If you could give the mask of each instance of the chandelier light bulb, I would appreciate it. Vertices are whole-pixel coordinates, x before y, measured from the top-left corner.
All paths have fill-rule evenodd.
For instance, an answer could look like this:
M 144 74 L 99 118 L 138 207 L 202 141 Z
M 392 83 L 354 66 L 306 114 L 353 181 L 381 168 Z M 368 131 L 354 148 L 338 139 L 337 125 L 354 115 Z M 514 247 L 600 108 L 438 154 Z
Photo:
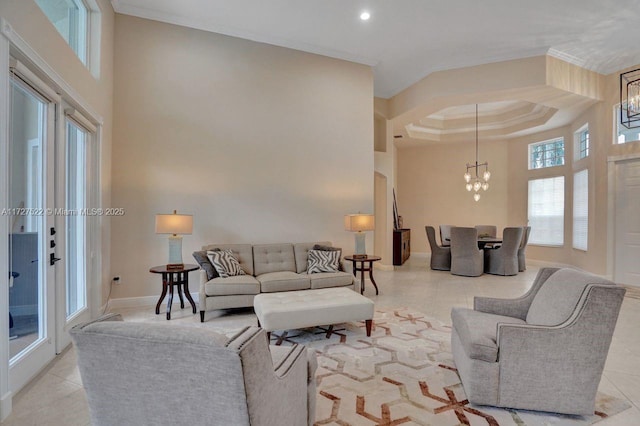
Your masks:
M 473 189 L 473 185 L 471 183 L 467 183 L 466 185 L 466 189 L 467 191 L 471 191 Z
M 480 200 L 481 197 L 479 193 L 475 193 L 473 196 L 473 197 L 476 202 Z
M 464 178 L 467 183 L 469 183 L 471 179 L 471 175 L 467 172 L 464 174 Z
M 481 188 L 481 184 L 480 181 L 476 180 L 473 185 L 473 187 L 474 191 L 478 192 Z
M 486 182 L 485 181 L 482 185 L 482 189 L 485 191 L 488 190 L 489 186 L 490 185 Z
M 486 181 L 488 181 L 490 179 L 491 175 L 491 173 L 487 170 L 486 170 L 483 175 L 483 179 Z

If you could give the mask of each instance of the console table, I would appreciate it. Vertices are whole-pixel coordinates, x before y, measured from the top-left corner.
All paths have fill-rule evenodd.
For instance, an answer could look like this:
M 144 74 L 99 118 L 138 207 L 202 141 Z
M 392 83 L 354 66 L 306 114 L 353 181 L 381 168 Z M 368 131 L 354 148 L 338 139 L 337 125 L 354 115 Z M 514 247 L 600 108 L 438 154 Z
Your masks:
M 393 231 L 393 265 L 397 266 L 401 265 L 409 258 L 410 254 L 410 229 L 398 229 Z

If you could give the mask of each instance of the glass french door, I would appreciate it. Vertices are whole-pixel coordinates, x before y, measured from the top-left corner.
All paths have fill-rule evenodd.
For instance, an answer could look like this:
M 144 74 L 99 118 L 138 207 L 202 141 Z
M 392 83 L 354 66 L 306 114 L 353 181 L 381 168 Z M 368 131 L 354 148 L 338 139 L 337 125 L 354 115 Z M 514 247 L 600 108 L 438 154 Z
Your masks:
M 54 192 L 54 182 L 52 174 L 54 168 L 55 104 L 46 98 L 24 81 L 14 75 L 10 82 L 10 130 L 9 153 L 10 158 L 9 183 L 9 277 L 10 281 L 9 296 L 10 325 L 9 339 L 10 367 L 9 381 L 12 390 L 19 389 L 55 356 L 55 269 L 52 265 L 55 261 L 55 227 L 52 215 L 47 213 L 53 208 Z

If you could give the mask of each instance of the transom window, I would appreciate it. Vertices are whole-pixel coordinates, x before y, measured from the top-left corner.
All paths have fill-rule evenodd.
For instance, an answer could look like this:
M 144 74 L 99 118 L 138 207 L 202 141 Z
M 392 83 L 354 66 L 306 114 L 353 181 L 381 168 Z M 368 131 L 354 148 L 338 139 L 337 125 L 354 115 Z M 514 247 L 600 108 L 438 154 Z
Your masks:
M 557 166 L 564 165 L 565 153 L 563 137 L 551 140 L 535 143 L 529 145 L 529 169 L 538 169 Z
M 589 132 L 588 127 L 582 130 L 577 133 L 578 147 L 578 159 L 586 158 L 589 154 Z
M 83 0 L 35 0 L 38 5 L 73 50 L 84 65 L 88 66 L 88 47 L 89 9 Z

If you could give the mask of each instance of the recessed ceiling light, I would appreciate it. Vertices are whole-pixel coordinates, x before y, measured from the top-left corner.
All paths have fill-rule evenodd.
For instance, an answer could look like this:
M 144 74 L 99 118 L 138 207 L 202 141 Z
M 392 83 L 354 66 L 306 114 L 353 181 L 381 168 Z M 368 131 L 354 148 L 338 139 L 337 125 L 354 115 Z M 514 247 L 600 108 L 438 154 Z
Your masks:
M 360 19 L 364 21 L 369 20 L 370 18 L 370 13 L 366 11 L 363 11 L 360 15 Z

